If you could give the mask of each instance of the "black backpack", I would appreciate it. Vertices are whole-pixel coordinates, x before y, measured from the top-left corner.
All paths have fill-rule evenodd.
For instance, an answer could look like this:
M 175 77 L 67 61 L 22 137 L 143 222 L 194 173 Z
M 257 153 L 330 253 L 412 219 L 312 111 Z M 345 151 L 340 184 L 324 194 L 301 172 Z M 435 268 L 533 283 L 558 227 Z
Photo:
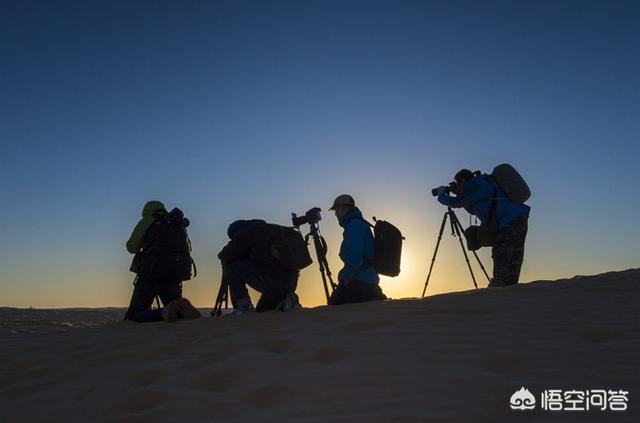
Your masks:
M 375 225 L 371 225 L 369 222 L 365 221 L 374 231 L 374 253 L 373 266 L 379 274 L 392 277 L 398 276 L 400 272 L 401 257 L 403 240 L 405 239 L 399 229 L 392 224 L 386 221 L 378 220 L 374 216 Z
M 140 273 L 152 278 L 186 281 L 197 275 L 195 264 L 191 256 L 191 243 L 187 233 L 188 220 L 179 209 L 175 208 L 169 213 L 161 212 L 154 215 L 155 221 L 145 235 L 144 244 L 140 254 L 142 263 Z
M 531 196 L 531 192 L 529 187 L 524 179 L 516 169 L 511 164 L 504 163 L 495 167 L 490 175 L 492 180 L 505 195 L 513 202 L 520 205 L 525 203 Z
M 307 247 L 307 242 L 299 231 L 291 227 L 287 227 L 274 224 L 266 224 L 266 235 L 270 257 L 277 266 L 284 269 L 300 270 L 312 264 L 312 260 Z

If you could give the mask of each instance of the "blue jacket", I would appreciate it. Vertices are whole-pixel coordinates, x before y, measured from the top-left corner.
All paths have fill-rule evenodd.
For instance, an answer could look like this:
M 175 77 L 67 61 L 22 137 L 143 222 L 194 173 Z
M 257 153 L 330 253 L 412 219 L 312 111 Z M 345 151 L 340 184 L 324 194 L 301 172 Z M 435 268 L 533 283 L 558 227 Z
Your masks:
M 356 209 L 342 218 L 339 223 L 344 229 L 342 242 L 339 255 L 344 264 L 338 275 L 338 282 L 348 282 L 355 279 L 361 282 L 375 284 L 379 284 L 379 277 L 374 267 L 363 267 L 365 257 L 372 261 L 374 257 L 374 239 L 369 226 L 363 219 L 361 211 Z
M 499 189 L 492 183 L 486 175 L 481 175 L 470 180 L 463 184 L 462 189 L 462 194 L 454 197 L 451 196 L 447 193 L 443 193 L 438 196 L 438 201 L 446 206 L 456 208 L 462 207 L 471 214 L 476 216 L 485 224 L 489 216 L 495 191 L 496 204 L 495 213 L 498 224 L 498 230 L 503 229 L 509 225 L 512 221 L 524 214 L 529 214 L 530 207 L 526 205 L 519 205 L 513 202 Z

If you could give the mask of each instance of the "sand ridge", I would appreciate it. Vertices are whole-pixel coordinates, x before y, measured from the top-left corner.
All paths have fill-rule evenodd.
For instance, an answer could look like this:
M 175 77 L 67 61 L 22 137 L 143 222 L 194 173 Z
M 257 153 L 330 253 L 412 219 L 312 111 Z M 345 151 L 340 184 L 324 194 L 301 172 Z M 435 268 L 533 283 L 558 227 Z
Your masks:
M 509 396 L 523 385 L 537 393 L 545 389 L 623 388 L 631 392 L 630 411 L 614 416 L 601 413 L 563 414 L 561 421 L 639 421 L 638 406 L 634 407 L 634 394 L 640 392 L 640 328 L 639 323 L 640 269 L 550 282 L 540 281 L 509 288 L 485 289 L 413 299 L 299 310 L 293 313 L 271 313 L 179 322 L 145 324 L 117 321 L 96 326 L 88 325 L 46 332 L 0 332 L 0 422 L 78 422 L 277 421 L 441 422 L 450 421 L 558 421 L 558 415 L 537 411 L 522 415 L 508 408 Z

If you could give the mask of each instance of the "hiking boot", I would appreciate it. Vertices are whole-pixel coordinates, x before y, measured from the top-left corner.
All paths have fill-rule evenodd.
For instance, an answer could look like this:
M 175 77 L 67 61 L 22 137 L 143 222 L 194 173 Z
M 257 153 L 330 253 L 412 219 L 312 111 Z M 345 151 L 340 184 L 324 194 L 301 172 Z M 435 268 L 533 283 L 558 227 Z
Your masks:
M 192 304 L 188 299 L 183 297 L 184 298 L 179 299 L 180 309 L 177 316 L 187 319 L 197 319 L 202 317 L 200 311 L 192 305 Z
M 173 300 L 167 304 L 162 310 L 162 316 L 163 320 L 169 323 L 174 322 L 178 320 L 178 313 L 181 307 L 179 300 Z
M 293 311 L 293 310 L 301 308 L 300 302 L 299 301 L 299 297 L 294 293 L 288 293 L 282 301 L 277 305 L 275 309 L 284 312 Z
M 236 308 L 230 313 L 230 315 L 234 315 L 249 314 L 255 313 L 255 309 L 253 305 L 250 304 L 249 306 L 245 306 Z

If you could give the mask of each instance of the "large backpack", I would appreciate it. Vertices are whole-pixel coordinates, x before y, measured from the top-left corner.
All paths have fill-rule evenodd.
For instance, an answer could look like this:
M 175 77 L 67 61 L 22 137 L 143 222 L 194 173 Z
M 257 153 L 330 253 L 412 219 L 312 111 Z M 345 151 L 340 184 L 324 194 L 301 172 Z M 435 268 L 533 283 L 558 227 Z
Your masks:
M 300 270 L 308 266 L 313 262 L 308 250 L 307 242 L 299 231 L 291 227 L 287 227 L 274 224 L 266 224 L 266 235 L 271 258 L 278 267 L 285 269 L 296 270 Z
M 196 276 L 197 272 L 191 254 L 191 243 L 187 233 L 188 222 L 178 208 L 169 213 L 159 213 L 154 216 L 155 221 L 146 233 L 141 254 L 143 258 L 142 273 L 146 276 L 157 279 L 186 281 Z
M 506 163 L 496 166 L 491 174 L 491 178 L 502 192 L 512 201 L 517 204 L 523 204 L 531 197 L 531 192 L 526 182 L 514 167 L 509 164 Z
M 374 216 L 375 225 L 371 225 L 369 222 L 365 221 L 374 231 L 374 253 L 373 266 L 379 274 L 392 277 L 398 276 L 400 272 L 401 257 L 403 240 L 405 239 L 399 229 L 392 224 L 386 221 L 378 220 Z

